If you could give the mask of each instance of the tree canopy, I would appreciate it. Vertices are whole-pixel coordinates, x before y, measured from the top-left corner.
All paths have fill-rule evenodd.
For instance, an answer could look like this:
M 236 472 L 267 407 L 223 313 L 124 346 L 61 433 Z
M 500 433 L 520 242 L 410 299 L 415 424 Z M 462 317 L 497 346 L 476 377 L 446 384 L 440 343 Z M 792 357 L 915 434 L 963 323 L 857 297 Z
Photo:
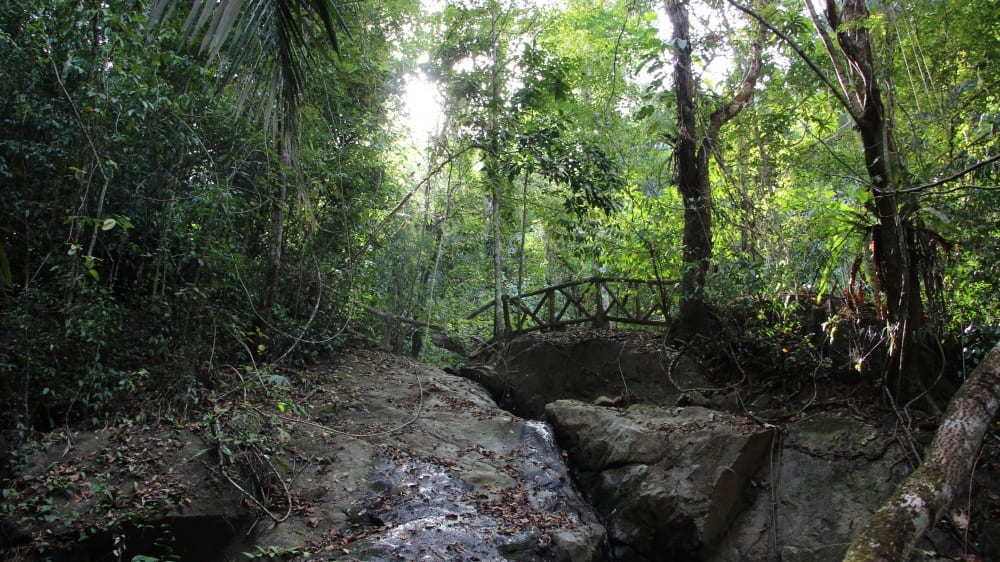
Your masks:
M 596 276 L 677 281 L 660 295 L 675 337 L 704 337 L 729 318 L 751 320 L 763 334 L 822 355 L 839 337 L 849 351 L 830 370 L 885 385 L 895 394 L 913 396 L 945 380 L 954 389 L 1000 336 L 1000 165 L 998 67 L 1000 12 L 990 0 L 918 0 L 868 6 L 863 2 L 669 0 L 665 2 L 472 0 L 439 4 L 261 0 L 245 2 L 11 0 L 0 5 L 0 183 L 8 200 L 0 212 L 0 378 L 9 389 L 3 424 L 27 430 L 109 417 L 122 393 L 150 392 L 182 407 L 230 364 L 277 375 L 282 364 L 311 361 L 354 338 L 369 338 L 446 363 L 449 352 L 420 342 L 432 325 L 466 342 L 502 334 L 504 301 L 536 288 Z M 442 117 L 426 143 L 408 134 L 405 107 Z M 818 344 L 798 311 L 823 309 Z M 437 99 L 404 100 L 414 80 Z M 468 315 L 491 301 L 492 319 Z

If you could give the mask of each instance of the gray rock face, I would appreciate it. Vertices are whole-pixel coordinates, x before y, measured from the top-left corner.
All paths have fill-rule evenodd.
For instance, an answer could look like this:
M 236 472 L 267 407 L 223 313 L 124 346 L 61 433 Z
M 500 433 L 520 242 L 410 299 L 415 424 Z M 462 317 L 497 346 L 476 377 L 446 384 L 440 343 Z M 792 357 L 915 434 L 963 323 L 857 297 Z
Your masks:
M 161 557 L 171 554 L 193 562 L 212 561 L 240 537 L 240 531 L 246 529 L 250 519 L 236 490 L 223 485 L 205 461 L 206 446 L 198 435 L 186 429 L 144 425 L 70 434 L 54 433 L 27 462 L 5 493 L 0 550 L 7 546 L 13 552 L 41 539 L 56 547 L 40 559 L 73 560 L 105 560 L 115 548 L 125 560 L 140 555 Z
M 545 414 L 545 404 L 562 399 L 573 399 L 588 402 L 627 394 L 629 403 L 637 401 L 670 406 L 688 389 L 709 386 L 693 361 L 663 348 L 661 335 L 628 333 L 626 339 L 622 333 L 606 330 L 571 330 L 566 332 L 527 335 L 516 338 L 507 344 L 502 361 L 490 368 L 462 370 L 463 375 L 484 385 L 502 407 L 526 418 L 541 419 Z
M 747 500 L 751 479 L 759 470 L 767 456 L 773 437 L 773 431 L 759 428 L 733 416 L 698 407 L 665 409 L 646 405 L 634 405 L 623 411 L 572 401 L 557 401 L 545 409 L 560 442 L 579 471 L 579 482 L 599 512 L 609 522 L 609 535 L 616 559 L 626 561 L 700 559 L 704 552 L 718 543 Z
M 672 408 L 634 405 L 623 411 L 572 401 L 558 401 L 547 406 L 546 413 L 577 472 L 578 484 L 608 524 L 609 539 L 616 561 L 682 560 L 765 561 L 781 556 L 781 560 L 840 560 L 853 533 L 891 492 L 894 481 L 903 474 L 891 474 L 899 456 L 875 427 L 833 415 L 816 415 L 791 424 L 784 439 L 774 427 L 763 427 L 747 419 L 698 407 Z
M 439 560 L 639 562 L 668 560 L 747 561 L 832 561 L 841 558 L 853 534 L 906 473 L 897 447 L 874 426 L 833 414 L 813 414 L 779 429 L 699 406 L 661 407 L 639 402 L 624 409 L 558 399 L 544 407 L 552 427 L 502 411 L 481 385 L 405 358 L 374 351 L 354 351 L 337 363 L 305 374 L 292 410 L 279 409 L 264 399 L 231 398 L 214 409 L 216 423 L 167 428 L 142 426 L 58 437 L 30 459 L 10 488 L 0 534 L 0 547 L 29 543 L 38 537 L 65 536 L 70 542 L 88 536 L 65 560 L 107 559 L 116 540 L 126 546 L 127 557 L 180 555 L 182 559 L 207 562 L 245 560 L 244 552 L 286 560 Z M 562 392 L 586 398 L 615 392 L 623 377 L 634 394 L 663 383 L 662 357 L 589 340 L 564 343 L 518 382 L 537 405 Z M 273 471 L 228 472 L 277 516 L 290 515 L 276 523 L 219 474 L 219 455 L 250 455 L 235 442 L 268 427 L 258 459 L 269 459 Z M 607 356 L 610 348 L 615 360 L 575 380 L 566 366 Z M 211 438 L 220 431 L 230 436 L 230 452 Z M 678 367 L 674 380 L 690 375 L 685 385 L 696 381 L 694 373 Z M 521 363 L 542 350 L 522 350 Z M 572 475 L 555 441 L 566 451 Z M 669 389 L 656 396 L 670 404 Z M 566 345 L 579 355 L 566 359 Z
M 356 355 L 357 360 L 334 367 L 328 375 L 338 381 L 331 387 L 331 403 L 314 408 L 311 417 L 349 436 L 304 425 L 292 434 L 289 445 L 302 455 L 325 457 L 330 464 L 309 466 L 299 475 L 301 494 L 310 499 L 310 509 L 282 524 L 263 524 L 255 539 L 258 544 L 305 550 L 329 560 L 439 560 L 594 561 L 603 559 L 604 531 L 591 508 L 578 496 L 546 425 L 524 420 L 499 409 L 480 385 L 407 359 L 370 352 Z
M 833 562 L 841 560 L 855 534 L 877 508 L 888 498 L 897 482 L 906 476 L 907 466 L 899 446 L 890 435 L 876 427 L 857 420 L 828 413 L 818 413 L 787 425 L 782 445 L 759 478 L 770 484 L 758 490 L 753 504 L 736 522 L 725 542 L 725 549 L 739 552 L 749 560 L 766 560 L 776 548 L 784 561 L 801 562 Z M 765 540 L 755 541 L 766 528 L 770 545 Z

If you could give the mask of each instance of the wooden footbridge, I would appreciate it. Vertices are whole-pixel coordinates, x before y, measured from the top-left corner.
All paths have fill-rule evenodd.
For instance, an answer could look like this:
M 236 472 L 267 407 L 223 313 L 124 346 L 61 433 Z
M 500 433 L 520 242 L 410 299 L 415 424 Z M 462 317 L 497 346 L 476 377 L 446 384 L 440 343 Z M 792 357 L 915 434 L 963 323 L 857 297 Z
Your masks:
M 558 329 L 573 325 L 587 324 L 599 328 L 606 328 L 617 324 L 655 326 L 667 326 L 678 282 L 671 280 L 646 280 L 622 278 L 593 277 L 587 279 L 559 284 L 514 296 L 502 297 L 503 326 L 494 326 L 494 335 L 505 337 L 540 330 Z M 495 305 L 495 299 L 483 305 L 467 316 L 468 321 L 485 314 L 490 314 Z

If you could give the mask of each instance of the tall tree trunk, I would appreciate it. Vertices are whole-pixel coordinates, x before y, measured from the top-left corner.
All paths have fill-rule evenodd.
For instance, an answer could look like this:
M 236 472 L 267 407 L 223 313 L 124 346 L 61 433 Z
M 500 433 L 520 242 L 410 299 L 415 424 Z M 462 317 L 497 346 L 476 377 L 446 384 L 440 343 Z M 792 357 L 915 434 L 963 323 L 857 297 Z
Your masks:
M 672 40 L 675 54 L 674 75 L 678 132 L 675 150 L 677 165 L 677 186 L 684 208 L 682 292 L 678 333 L 685 337 L 703 333 L 709 328 L 705 323 L 708 318 L 703 292 L 712 252 L 711 196 L 708 179 L 707 160 L 703 160 L 698 153 L 699 136 L 697 129 L 694 99 L 694 80 L 692 70 L 692 49 L 686 0 L 665 0 L 664 4 L 673 27 Z
M 278 291 L 282 258 L 284 227 L 284 220 L 288 195 L 288 175 L 294 163 L 295 145 L 294 129 L 285 126 L 279 134 L 279 184 L 276 196 L 271 203 L 271 217 L 268 247 L 263 285 L 257 308 L 257 316 L 256 327 L 259 334 L 263 333 L 271 315 Z M 258 337 L 258 347 L 264 340 Z
M 845 557 L 845 562 L 892 562 L 910 559 L 917 544 L 927 531 L 936 524 L 954 499 L 965 488 L 983 439 L 1000 405 L 1000 345 L 997 345 L 972 373 L 951 402 L 925 460 L 917 470 L 898 486 L 886 504 L 875 513 L 851 545 Z
M 837 37 L 841 52 L 835 47 L 810 0 L 804 1 L 836 72 L 840 88 L 835 87 L 806 53 L 784 36 L 855 120 L 861 135 L 877 221 L 872 230 L 873 260 L 876 271 L 877 293 L 884 300 L 886 321 L 896 334 L 890 363 L 897 377 L 913 377 L 927 372 L 934 364 L 928 349 L 915 336 L 926 323 L 919 281 L 920 265 L 914 226 L 908 219 L 906 194 L 899 192 L 901 169 L 892 140 L 892 120 L 884 109 L 880 83 L 873 62 L 867 25 L 868 12 L 864 0 L 846 0 L 840 14 L 834 0 L 827 0 L 826 9 L 829 29 L 840 30 Z M 909 559 L 921 538 L 940 518 L 958 493 L 965 487 L 985 434 L 1000 408 L 1000 346 L 996 346 L 963 384 L 952 399 L 925 460 L 917 470 L 898 486 L 886 504 L 874 514 L 848 549 L 845 562 L 890 562 Z M 764 19 L 748 8 L 728 0 L 733 5 L 763 23 Z
M 492 209 L 491 213 L 492 223 L 492 244 L 494 275 L 494 335 L 499 336 L 503 334 L 505 327 L 503 304 L 503 268 L 501 218 L 500 210 L 501 196 L 498 174 L 492 173 L 489 178 L 492 186 Z
M 832 28 L 837 30 L 837 41 L 857 76 L 852 80 L 840 80 L 843 85 L 854 83 L 854 91 L 845 90 L 846 97 L 854 103 L 849 107 L 860 132 L 866 168 L 869 178 L 876 217 L 871 234 L 872 256 L 877 286 L 877 302 L 890 328 L 890 351 L 887 368 L 895 383 L 894 392 L 912 394 L 931 382 L 936 358 L 926 341 L 919 341 L 925 332 L 926 318 L 919 282 L 919 256 L 913 222 L 906 210 L 909 205 L 908 196 L 898 192 L 904 177 L 893 140 L 893 124 L 885 109 L 882 90 L 882 78 L 876 70 L 867 23 L 869 13 L 864 0 L 846 0 L 839 14 L 834 0 L 827 0 L 827 19 Z M 843 69 L 846 65 L 834 63 L 836 68 Z
M 505 330 L 505 320 L 503 304 L 503 266 L 501 217 L 500 208 L 502 194 L 501 190 L 499 122 L 500 116 L 500 79 L 501 67 L 499 47 L 499 8 L 493 4 L 491 24 L 491 52 L 492 64 L 490 77 L 491 81 L 489 108 L 488 154 L 485 169 L 487 180 L 491 190 L 492 210 L 492 223 L 494 282 L 494 336 L 501 336 Z
M 712 223 L 712 197 L 709 176 L 709 159 L 716 146 L 719 133 L 723 125 L 737 115 L 751 98 L 762 67 L 762 53 L 765 28 L 760 26 L 752 50 L 752 59 L 739 91 L 729 101 L 713 110 L 705 135 L 700 135 L 697 127 L 695 104 L 695 86 L 692 68 L 692 46 L 687 6 L 689 0 L 664 0 L 664 5 L 673 27 L 672 41 L 675 54 L 674 75 L 674 88 L 676 96 L 678 132 L 675 150 L 678 190 L 684 206 L 682 293 L 676 334 L 683 338 L 708 334 L 713 327 L 704 291 L 713 250 Z
M 522 189 L 522 210 L 520 224 L 519 259 L 518 270 L 517 293 L 519 295 L 524 292 L 525 260 L 526 233 L 527 223 L 527 189 L 529 176 L 525 173 Z

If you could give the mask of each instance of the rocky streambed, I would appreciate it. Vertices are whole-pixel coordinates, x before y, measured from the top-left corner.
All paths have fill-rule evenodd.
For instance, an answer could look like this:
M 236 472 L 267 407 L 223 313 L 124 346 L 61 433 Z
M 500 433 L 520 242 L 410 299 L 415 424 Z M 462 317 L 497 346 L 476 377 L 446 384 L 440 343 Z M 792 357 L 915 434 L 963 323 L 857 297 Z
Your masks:
M 293 406 L 276 407 L 260 398 L 242 404 L 237 395 L 217 405 L 210 424 L 192 423 L 187 428 L 152 424 L 54 436 L 19 468 L 20 475 L 8 486 L 3 526 L 3 551 L 25 559 L 101 560 L 172 559 L 216 561 L 258 559 L 291 560 L 604 560 L 605 531 L 588 504 L 579 496 L 547 426 L 500 410 L 480 385 L 415 361 L 374 350 L 359 350 L 306 376 L 312 386 Z M 272 434 L 250 436 L 267 426 Z
M 583 391 L 567 380 L 540 380 L 573 374 L 543 361 L 539 373 L 513 361 L 509 371 L 466 371 L 463 377 L 376 350 L 355 350 L 334 363 L 309 371 L 283 395 L 234 393 L 219 400 L 202 421 L 171 425 L 148 422 L 103 431 L 56 434 L 17 466 L 17 477 L 7 484 L 2 532 L 5 559 L 122 560 L 292 560 L 645 561 L 668 560 L 838 560 L 853 534 L 908 469 L 902 451 L 890 434 L 868 420 L 836 412 L 805 413 L 781 427 L 715 408 L 675 405 L 683 392 L 657 383 L 647 366 L 663 363 L 662 349 L 611 347 L 614 360 L 590 361 Z M 510 401 L 513 389 L 532 399 L 511 409 L 524 413 L 541 405 L 540 420 L 525 419 L 498 407 L 495 398 Z M 592 395 L 618 393 L 617 384 L 629 385 L 637 403 L 596 406 Z M 575 342 L 557 350 L 564 361 L 579 362 Z M 634 391 L 671 388 L 645 401 Z M 691 385 L 698 373 L 687 368 L 684 382 Z

